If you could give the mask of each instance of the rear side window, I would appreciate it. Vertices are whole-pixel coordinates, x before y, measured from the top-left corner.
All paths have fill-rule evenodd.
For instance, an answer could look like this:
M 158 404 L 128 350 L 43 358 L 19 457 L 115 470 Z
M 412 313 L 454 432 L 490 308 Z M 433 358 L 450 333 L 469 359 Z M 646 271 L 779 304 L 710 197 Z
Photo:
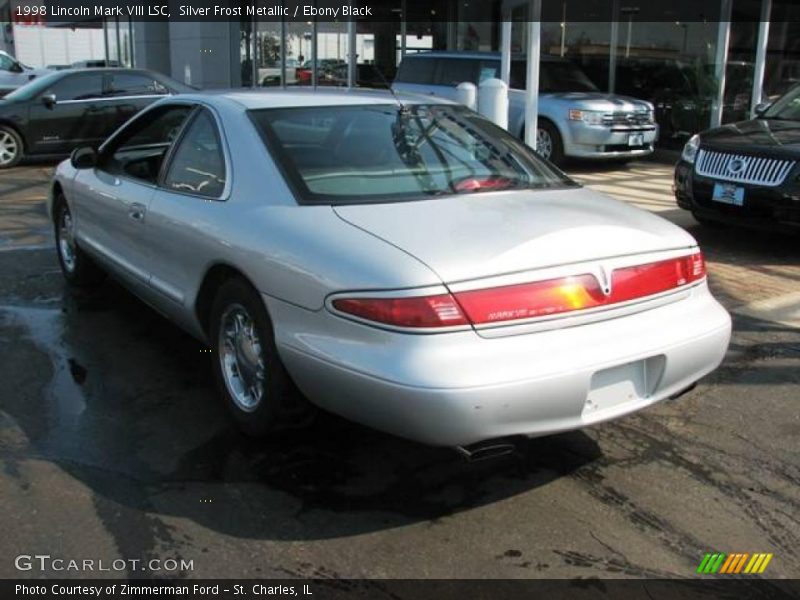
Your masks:
M 402 62 L 397 75 L 396 80 L 401 83 L 420 84 L 432 84 L 434 81 L 434 77 L 437 61 L 436 59 L 407 56 Z
M 102 95 L 103 77 L 101 73 L 94 74 L 84 74 L 70 75 L 63 78 L 49 88 L 46 92 L 55 94 L 57 102 L 73 100 L 80 100 L 97 98 Z
M 470 59 L 443 58 L 439 60 L 436 81 L 437 85 L 455 86 L 463 82 L 469 82 L 477 84 L 477 71 L 478 61 Z
M 225 161 L 215 121 L 207 111 L 203 109 L 190 124 L 175 151 L 164 182 L 165 187 L 173 191 L 188 193 L 210 198 L 219 198 L 224 190 L 225 182 Z
M 149 95 L 166 94 L 167 90 L 164 86 L 153 78 L 140 74 L 115 73 L 110 76 L 108 95 L 115 96 Z

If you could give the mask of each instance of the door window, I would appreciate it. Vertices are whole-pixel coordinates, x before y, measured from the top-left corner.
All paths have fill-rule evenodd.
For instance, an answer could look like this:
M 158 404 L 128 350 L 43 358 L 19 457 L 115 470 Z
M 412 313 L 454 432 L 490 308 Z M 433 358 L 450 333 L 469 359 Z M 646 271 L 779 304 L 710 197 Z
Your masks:
M 101 170 L 117 175 L 128 176 L 152 184 L 156 184 L 163 161 L 170 146 L 177 136 L 193 107 L 186 105 L 167 105 L 147 112 L 129 124 L 102 149 L 98 165 Z
M 167 90 L 162 84 L 153 78 L 142 74 L 130 73 L 115 73 L 110 76 L 109 89 L 106 95 L 115 96 L 156 95 L 166 94 Z
M 436 84 L 453 87 L 463 82 L 470 82 L 477 85 L 476 76 L 477 76 L 476 61 L 469 59 L 463 59 L 448 58 L 439 60 L 439 66 L 437 71 Z
M 204 110 L 192 121 L 174 153 L 164 184 L 170 190 L 198 195 L 210 198 L 219 198 L 224 190 L 225 182 L 225 160 L 215 122 L 209 112 Z
M 55 94 L 57 102 L 92 99 L 102 96 L 103 78 L 101 73 L 94 74 L 80 74 L 67 76 L 61 79 L 44 92 Z

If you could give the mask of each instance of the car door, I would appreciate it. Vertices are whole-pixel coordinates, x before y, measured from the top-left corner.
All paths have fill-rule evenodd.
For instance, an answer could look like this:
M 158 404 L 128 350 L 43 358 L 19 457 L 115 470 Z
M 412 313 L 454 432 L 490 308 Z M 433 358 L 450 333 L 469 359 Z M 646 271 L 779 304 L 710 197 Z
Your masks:
M 101 148 L 95 169 L 79 171 L 74 184 L 74 197 L 78 238 L 107 263 L 114 272 L 139 291 L 146 292 L 149 288 L 150 270 L 148 266 L 153 254 L 145 242 L 145 232 L 148 222 L 147 216 L 162 166 L 173 141 L 175 127 L 180 128 L 192 110 L 192 105 L 183 103 L 158 107 L 129 123 Z
M 208 263 L 209 255 L 219 254 L 214 239 L 213 224 L 222 222 L 229 207 L 225 201 L 228 193 L 230 168 L 223 135 L 217 119 L 210 109 L 202 108 L 197 111 L 184 129 L 172 152 L 161 183 L 148 213 L 147 244 L 158 259 L 152 263 L 151 285 L 155 291 L 170 302 L 177 313 L 174 317 L 180 318 L 184 306 L 193 293 Z
M 107 106 L 109 135 L 141 110 L 159 98 L 169 94 L 169 90 L 153 77 L 143 72 L 111 71 L 106 74 L 104 97 Z
M 58 79 L 31 102 L 29 113 L 28 142 L 32 154 L 48 154 L 67 153 L 78 145 L 97 145 L 104 140 L 107 127 L 107 115 L 102 101 L 103 83 L 102 73 L 72 73 Z

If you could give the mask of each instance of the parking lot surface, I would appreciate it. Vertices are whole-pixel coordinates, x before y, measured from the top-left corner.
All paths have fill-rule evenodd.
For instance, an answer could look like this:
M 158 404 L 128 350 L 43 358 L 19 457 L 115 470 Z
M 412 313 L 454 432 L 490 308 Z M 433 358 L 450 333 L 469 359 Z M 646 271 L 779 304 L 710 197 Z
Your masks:
M 774 552 L 765 577 L 800 577 L 800 246 L 797 239 L 729 228 L 703 229 L 675 206 L 671 193 L 671 165 L 637 161 L 626 166 L 572 166 L 571 173 L 586 185 L 655 212 L 691 231 L 707 254 L 712 290 L 734 316 L 734 337 L 724 365 L 687 395 L 616 422 L 583 431 L 527 441 L 514 456 L 468 464 L 452 451 L 415 445 L 329 416 L 320 417 L 311 428 L 268 441 L 250 440 L 237 433 L 213 393 L 206 349 L 110 281 L 92 295 L 67 291 L 59 272 L 43 202 L 52 165 L 25 166 L 0 174 L 0 509 L 0 577 L 41 576 L 42 572 L 16 570 L 14 556 L 40 553 L 67 559 L 125 560 L 182 559 L 193 566 L 178 572 L 142 572 L 139 563 L 127 563 L 123 571 L 43 573 L 69 577 L 90 576 L 476 578 L 693 576 L 705 552 Z

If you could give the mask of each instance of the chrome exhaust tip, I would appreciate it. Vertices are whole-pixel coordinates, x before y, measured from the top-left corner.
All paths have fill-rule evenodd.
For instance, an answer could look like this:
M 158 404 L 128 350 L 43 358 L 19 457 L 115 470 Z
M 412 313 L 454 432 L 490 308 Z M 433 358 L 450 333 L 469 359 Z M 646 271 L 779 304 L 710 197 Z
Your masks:
M 492 459 L 512 454 L 517 450 L 517 445 L 510 440 L 506 439 L 494 439 L 475 443 L 464 446 L 458 446 L 454 449 L 465 458 L 469 462 L 474 462 Z

